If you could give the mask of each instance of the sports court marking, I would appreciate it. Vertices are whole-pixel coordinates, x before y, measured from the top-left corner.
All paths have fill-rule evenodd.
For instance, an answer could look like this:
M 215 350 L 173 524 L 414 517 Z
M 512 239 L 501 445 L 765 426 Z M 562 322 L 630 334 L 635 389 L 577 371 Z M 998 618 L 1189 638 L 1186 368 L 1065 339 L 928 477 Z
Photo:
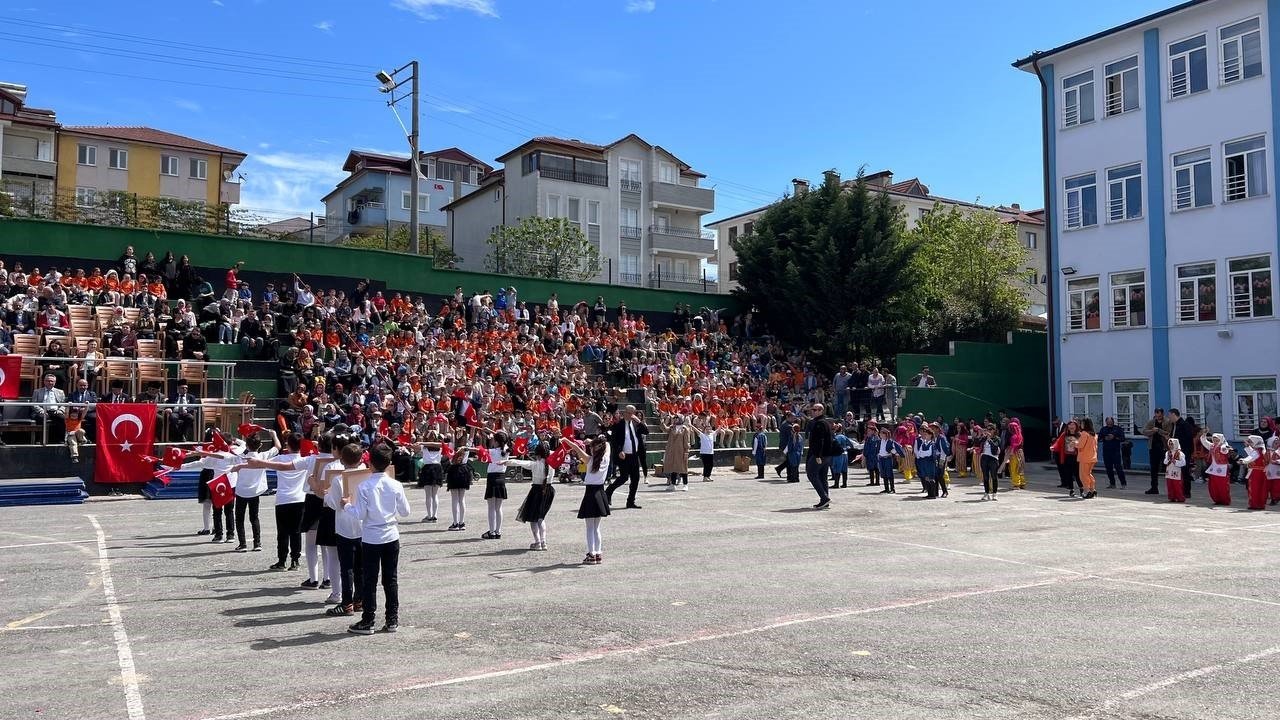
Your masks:
M 108 615 L 113 632 L 124 692 L 128 720 L 145 720 L 145 714 L 130 642 L 124 625 L 121 611 L 116 595 L 111 570 L 105 535 L 97 517 L 91 513 L 86 516 L 95 530 L 98 555 L 98 568 Z
M 68 545 L 73 545 L 93 543 L 97 540 L 77 540 L 59 541 L 39 542 L 8 545 L 4 545 L 0 546 L 0 550 L 45 546 Z

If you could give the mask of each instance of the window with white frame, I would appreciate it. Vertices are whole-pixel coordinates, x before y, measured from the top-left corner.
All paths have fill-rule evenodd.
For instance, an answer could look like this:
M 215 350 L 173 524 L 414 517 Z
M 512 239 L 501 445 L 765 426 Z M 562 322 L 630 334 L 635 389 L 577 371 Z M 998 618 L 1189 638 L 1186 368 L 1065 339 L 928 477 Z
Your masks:
M 1233 378 L 1233 385 L 1236 408 L 1236 439 L 1243 439 L 1256 432 L 1263 417 L 1277 417 L 1277 381 L 1275 377 L 1257 377 L 1253 378 Z
M 637 239 L 641 237 L 640 218 L 639 209 L 632 207 L 621 207 L 619 215 L 620 231 L 621 237 L 632 239 Z
M 1093 418 L 1095 427 L 1101 427 L 1103 410 L 1103 381 L 1079 381 L 1069 383 L 1071 418 L 1081 418 L 1088 417 Z
M 1063 128 L 1069 128 L 1093 122 L 1094 118 L 1094 89 L 1093 70 L 1089 70 L 1064 79 L 1062 83 L 1063 91 Z
M 1265 195 L 1268 191 L 1266 160 L 1266 140 L 1263 135 L 1231 142 L 1224 143 L 1224 200 L 1232 201 Z
M 109 148 L 109 167 L 115 169 L 128 170 L 128 151 L 124 149 L 114 148 Z
M 1117 222 L 1140 218 L 1142 214 L 1142 181 L 1141 164 L 1136 163 L 1107 170 L 1108 222 Z
M 1065 227 L 1069 230 L 1097 226 L 1097 199 L 1096 176 L 1095 172 L 1083 175 L 1065 179 Z
M 179 175 L 179 157 L 170 155 L 161 155 L 161 174 L 175 177 Z
M 1181 380 L 1182 396 L 1182 409 L 1184 417 L 1194 420 L 1208 431 L 1226 433 L 1223 423 L 1222 382 L 1220 378 L 1185 378 Z
M 189 175 L 190 179 L 194 179 L 203 180 L 207 179 L 207 160 L 194 158 L 190 158 L 190 170 Z
M 576 197 L 569 196 L 567 199 L 567 210 L 566 217 L 570 223 L 576 227 L 581 231 L 583 230 L 581 214 L 581 199 Z
M 593 231 L 598 238 L 600 231 L 600 220 L 601 206 L 599 201 L 592 200 L 588 200 L 586 204 L 587 211 L 586 214 L 586 221 L 589 232 Z
M 545 204 L 545 217 L 550 218 L 556 218 L 561 217 L 561 196 L 557 194 L 547 194 Z
M 84 144 L 79 144 L 77 148 L 77 162 L 79 165 L 92 166 L 96 166 L 96 146 Z
M 1146 288 L 1144 271 L 1112 273 L 1110 277 L 1110 286 L 1112 297 L 1113 328 L 1138 328 L 1146 326 Z
M 1225 85 L 1262 75 L 1263 70 L 1262 47 L 1260 28 L 1260 18 L 1256 17 L 1219 29 L 1220 51 L 1220 82 Z
M 1207 36 L 1202 34 L 1195 37 L 1173 43 L 1169 47 L 1169 82 L 1170 98 L 1174 99 L 1208 90 L 1207 47 Z
M 1038 245 L 1038 235 L 1034 232 L 1025 232 L 1025 244 L 1028 249 L 1037 249 Z
M 429 211 L 429 194 L 423 193 L 418 194 L 418 211 L 420 214 Z M 402 210 L 407 211 L 412 211 L 411 202 L 412 194 L 408 191 L 402 191 Z
M 1117 380 L 1112 383 L 1115 397 L 1115 415 L 1116 423 L 1122 428 L 1133 428 L 1139 419 L 1143 421 L 1151 417 L 1150 407 L 1149 384 L 1148 380 Z
M 678 178 L 675 164 L 664 161 L 659 161 L 659 182 L 669 184 L 678 184 Z
M 620 268 L 621 278 L 623 282 L 632 283 L 637 283 L 640 281 L 639 256 L 635 254 L 623 254 L 620 258 Z
M 642 161 L 623 158 L 619 160 L 619 168 L 621 185 L 621 189 L 636 192 L 641 191 L 642 175 Z
M 1229 284 L 1231 292 L 1231 320 L 1273 317 L 1271 260 L 1269 254 L 1251 257 L 1228 260 Z
M 1178 299 L 1178 323 L 1216 322 L 1216 262 L 1209 261 L 1184 265 L 1177 267 Z
M 1212 186 L 1211 151 L 1208 147 L 1172 155 L 1173 173 L 1173 207 L 1176 211 L 1213 205 Z
M 1075 331 L 1095 330 L 1100 329 L 1100 300 L 1099 277 L 1068 280 L 1067 284 L 1068 306 L 1068 319 L 1067 326 L 1068 330 Z
M 1104 66 L 1105 108 L 1105 116 L 1110 117 L 1138 109 L 1139 105 L 1138 74 L 1138 57 L 1134 56 Z
M 82 187 L 75 188 L 75 203 L 77 207 L 93 207 L 96 203 L 96 191 L 94 188 Z

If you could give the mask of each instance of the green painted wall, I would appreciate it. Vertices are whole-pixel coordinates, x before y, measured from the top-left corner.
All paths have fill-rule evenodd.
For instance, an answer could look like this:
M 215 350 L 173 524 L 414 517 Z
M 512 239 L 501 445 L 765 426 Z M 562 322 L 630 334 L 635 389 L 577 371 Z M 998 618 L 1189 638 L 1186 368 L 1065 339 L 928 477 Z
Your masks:
M 469 291 L 515 285 L 520 296 L 530 303 L 543 304 L 552 292 L 558 292 L 562 305 L 602 295 L 612 309 L 622 301 L 633 311 L 670 312 L 676 303 L 687 303 L 695 309 L 705 305 L 713 308 L 736 307 L 729 296 L 502 276 L 483 273 L 432 268 L 432 259 L 376 250 L 353 249 L 233 236 L 220 236 L 67 223 L 0 217 L 0 255 L 65 258 L 71 261 L 115 261 L 127 245 L 133 245 L 139 257 L 152 250 L 160 258 L 166 250 L 189 255 L 194 265 L 203 268 L 226 268 L 239 259 L 246 262 L 246 271 L 280 274 L 374 279 L 392 289 L 440 296 L 451 295 L 456 284 Z M 216 288 L 221 288 L 221 278 L 209 278 Z

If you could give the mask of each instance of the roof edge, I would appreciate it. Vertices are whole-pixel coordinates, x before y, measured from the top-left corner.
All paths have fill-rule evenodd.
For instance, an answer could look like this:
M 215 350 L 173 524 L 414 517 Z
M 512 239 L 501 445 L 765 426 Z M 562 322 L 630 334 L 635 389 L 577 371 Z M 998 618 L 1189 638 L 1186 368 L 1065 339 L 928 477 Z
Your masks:
M 1211 1 L 1209 0 L 1188 0 L 1179 4 L 1094 34 L 1059 46 L 1045 51 L 1035 51 L 1028 56 L 1017 60 L 1011 63 L 1014 68 L 1022 70 L 1032 63 L 1060 53 L 1104 38 L 1191 8 Z

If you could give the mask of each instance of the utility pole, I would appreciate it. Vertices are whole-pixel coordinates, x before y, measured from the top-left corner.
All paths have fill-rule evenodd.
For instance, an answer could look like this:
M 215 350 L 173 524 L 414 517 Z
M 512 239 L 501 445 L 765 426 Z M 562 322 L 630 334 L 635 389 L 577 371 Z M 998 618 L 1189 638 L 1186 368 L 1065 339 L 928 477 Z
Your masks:
M 410 188 L 409 253 L 417 255 L 420 249 L 419 196 L 421 170 L 419 160 L 420 120 L 419 116 L 420 98 L 419 75 L 419 61 L 413 60 L 391 72 L 379 71 L 375 76 L 381 84 L 380 92 L 392 94 L 387 104 L 394 109 L 397 102 L 404 99 L 404 96 L 397 98 L 394 92 L 407 82 L 410 83 L 410 93 L 412 118 L 407 140 L 410 146 Z M 406 70 L 410 70 L 410 78 L 397 81 L 397 76 Z

